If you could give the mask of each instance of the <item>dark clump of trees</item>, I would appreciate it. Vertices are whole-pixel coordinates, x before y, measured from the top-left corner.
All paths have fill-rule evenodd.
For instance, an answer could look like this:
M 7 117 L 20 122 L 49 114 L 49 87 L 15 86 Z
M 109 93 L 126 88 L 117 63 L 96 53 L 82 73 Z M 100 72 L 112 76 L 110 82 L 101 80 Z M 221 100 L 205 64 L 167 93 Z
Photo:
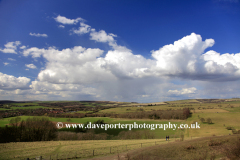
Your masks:
M 57 129 L 55 125 L 47 118 L 43 117 L 38 117 L 28 118 L 28 119 L 24 121 L 23 119 L 22 122 L 20 117 L 17 117 L 10 120 L 10 127 L 6 125 L 5 127 L 1 128 L 0 129 L 0 134 L 1 140 L 0 138 L 0 143 L 15 142 L 20 142 L 39 141 L 48 141 L 52 140 L 56 138 Z
M 184 109 L 170 110 L 164 110 L 150 111 L 136 112 L 132 112 L 121 114 L 118 115 L 118 118 L 122 118 L 139 119 L 183 119 L 181 120 L 186 119 L 190 116 L 190 109 L 188 108 L 182 108 Z

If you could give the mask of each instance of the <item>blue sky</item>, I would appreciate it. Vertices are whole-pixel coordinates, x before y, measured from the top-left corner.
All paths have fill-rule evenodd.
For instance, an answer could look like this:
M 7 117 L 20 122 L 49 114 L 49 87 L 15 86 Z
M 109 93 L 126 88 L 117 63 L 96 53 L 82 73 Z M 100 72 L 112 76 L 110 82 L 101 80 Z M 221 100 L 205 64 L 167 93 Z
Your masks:
M 52 1 L 38 0 L 34 1 L 26 0 L 1 0 L 0 6 L 0 99 L 19 100 L 103 100 L 149 102 L 153 102 L 180 99 L 203 98 L 225 98 L 240 97 L 240 89 L 239 85 L 240 71 L 240 0 L 221 0 L 184 1 L 175 0 L 149 1 L 133 0 L 129 1 L 121 0 L 108 1 L 104 0 L 76 0 L 68 1 L 64 0 Z

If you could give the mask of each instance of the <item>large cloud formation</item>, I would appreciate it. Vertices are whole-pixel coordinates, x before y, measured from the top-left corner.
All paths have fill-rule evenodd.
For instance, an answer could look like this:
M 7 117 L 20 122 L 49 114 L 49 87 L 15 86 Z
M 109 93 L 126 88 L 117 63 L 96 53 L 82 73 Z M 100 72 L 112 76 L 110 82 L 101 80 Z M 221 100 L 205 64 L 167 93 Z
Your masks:
M 17 78 L 11 75 L 4 74 L 0 72 L 0 91 L 1 89 L 3 90 L 7 90 L 24 89 L 29 89 L 29 85 L 30 79 L 26 77 L 19 77 Z
M 195 97 L 201 97 L 205 94 L 198 88 L 204 88 L 205 85 L 210 86 L 206 89 L 210 94 L 212 86 L 208 84 L 217 82 L 219 87 L 223 83 L 230 81 L 234 81 L 238 82 L 240 77 L 240 53 L 234 54 L 221 54 L 211 50 L 205 53 L 206 49 L 213 46 L 215 42 L 211 39 L 202 40 L 201 35 L 192 33 L 176 41 L 172 44 L 166 45 L 156 50 L 151 51 L 152 59 L 147 59 L 141 55 L 135 54 L 125 46 L 118 45 L 116 39 L 117 35 L 102 30 L 98 31 L 90 26 L 84 23 L 82 18 L 68 19 L 60 15 L 54 19 L 61 24 L 76 24 L 80 21 L 78 30 L 73 28 L 69 31 L 76 35 L 89 34 L 89 39 L 101 43 L 106 43 L 112 48 L 103 56 L 104 50 L 97 48 L 85 48 L 82 46 L 77 46 L 60 50 L 54 47 L 44 48 L 30 47 L 32 48 L 23 48 L 22 54 L 26 57 L 30 56 L 35 59 L 41 57 L 47 61 L 46 66 L 40 71 L 36 80 L 32 81 L 30 86 L 32 95 L 50 95 L 62 98 L 64 97 L 76 99 L 83 97 L 90 99 L 129 101 L 146 101 L 160 101 L 168 99 L 172 96 L 182 96 L 182 98 Z M 16 46 L 21 43 L 12 42 L 5 46 L 15 52 Z M 18 89 L 17 85 L 0 82 L 5 85 L 5 89 L 7 88 Z M 24 84 L 20 83 L 25 87 L 30 80 L 25 78 Z M 18 84 L 15 79 L 14 83 Z

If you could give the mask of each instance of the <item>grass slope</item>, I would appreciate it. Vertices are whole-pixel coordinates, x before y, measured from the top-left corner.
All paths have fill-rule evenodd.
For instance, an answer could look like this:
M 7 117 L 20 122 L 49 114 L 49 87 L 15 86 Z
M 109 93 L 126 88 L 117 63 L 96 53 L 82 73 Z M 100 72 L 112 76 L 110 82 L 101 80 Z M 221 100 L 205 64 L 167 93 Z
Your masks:
M 91 157 L 94 149 L 95 155 L 106 155 L 110 154 L 110 146 L 111 148 L 111 153 L 123 152 L 129 150 L 140 148 L 142 142 L 142 147 L 151 146 L 157 144 L 163 144 L 168 143 L 164 139 L 158 140 L 160 139 L 153 139 L 149 140 L 110 140 L 106 141 L 102 140 L 80 141 L 61 141 L 39 142 L 22 142 L 12 143 L 0 144 L 0 159 L 19 159 L 34 158 L 40 155 L 47 159 L 51 158 L 56 159 L 56 158 L 61 159 L 69 157 Z

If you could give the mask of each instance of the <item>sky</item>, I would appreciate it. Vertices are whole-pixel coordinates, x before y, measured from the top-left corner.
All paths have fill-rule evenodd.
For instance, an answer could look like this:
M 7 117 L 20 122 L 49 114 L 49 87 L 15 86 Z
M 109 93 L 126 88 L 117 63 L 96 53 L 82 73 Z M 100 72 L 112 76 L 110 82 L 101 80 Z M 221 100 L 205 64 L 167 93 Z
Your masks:
M 113 0 L 70 0 L 0 0 L 0 100 L 78 100 L 97 100 L 133 102 L 142 102 L 146 103 L 185 99 L 220 98 L 231 98 L 240 97 L 240 0 L 160 0 Z

